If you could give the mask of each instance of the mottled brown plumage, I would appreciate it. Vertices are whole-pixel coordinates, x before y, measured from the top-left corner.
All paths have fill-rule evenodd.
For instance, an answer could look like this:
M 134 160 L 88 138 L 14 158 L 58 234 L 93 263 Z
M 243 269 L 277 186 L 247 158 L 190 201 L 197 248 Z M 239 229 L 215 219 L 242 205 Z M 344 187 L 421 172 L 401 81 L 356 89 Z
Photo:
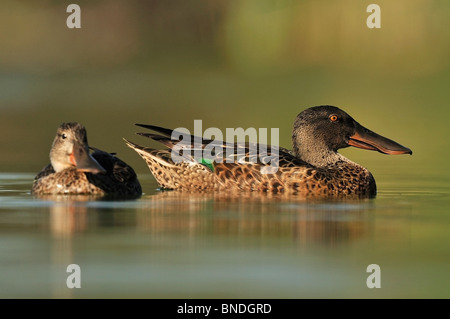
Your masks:
M 76 195 L 80 194 L 87 195 L 119 197 L 128 197 L 132 198 L 139 197 L 142 193 L 141 186 L 135 173 L 131 167 L 114 155 L 97 149 L 91 155 L 87 141 L 87 136 L 85 128 L 80 123 L 63 123 L 58 129 L 50 153 L 51 163 L 42 169 L 37 175 L 34 180 L 31 192 L 35 195 Z
M 216 145 L 220 145 L 210 162 L 194 156 L 195 150 L 199 150 L 199 140 L 202 150 L 213 141 L 189 136 L 186 144 L 186 136 L 182 139 L 172 138 L 181 135 L 172 130 L 150 125 L 136 124 L 162 134 L 137 133 L 158 141 L 167 146 L 169 150 L 157 150 L 141 146 L 126 140 L 127 145 L 136 151 L 146 162 L 155 179 L 163 188 L 187 191 L 222 191 L 233 190 L 300 194 L 307 196 L 326 196 L 339 197 L 343 196 L 372 197 L 376 195 L 376 185 L 372 174 L 365 168 L 349 160 L 337 152 L 338 149 L 350 146 L 377 151 L 387 154 L 412 154 L 411 150 L 393 141 L 383 137 L 363 127 L 346 113 L 338 108 L 331 106 L 320 106 L 306 109 L 298 115 L 293 128 L 293 151 L 282 148 L 273 149 L 262 146 L 263 150 L 271 149 L 263 156 L 254 153 L 249 143 L 239 143 L 233 146 L 232 153 L 229 145 L 220 141 L 215 141 Z M 185 143 L 183 156 L 184 162 L 173 161 L 172 151 L 181 140 Z M 239 157 L 239 150 L 244 156 Z M 266 159 L 273 159 L 271 163 Z M 261 149 L 259 144 L 257 150 Z

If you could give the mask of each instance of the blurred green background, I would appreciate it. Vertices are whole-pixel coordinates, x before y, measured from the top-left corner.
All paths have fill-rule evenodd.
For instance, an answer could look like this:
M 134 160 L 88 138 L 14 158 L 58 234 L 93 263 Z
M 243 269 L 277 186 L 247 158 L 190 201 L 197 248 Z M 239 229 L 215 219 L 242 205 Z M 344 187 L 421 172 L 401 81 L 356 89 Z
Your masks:
M 381 8 L 381 29 L 368 29 L 366 7 L 374 1 L 294 1 L 290 0 L 196 1 L 75 1 L 81 8 L 81 29 L 68 29 L 66 7 L 72 2 L 58 1 L 5 1 L 0 12 L 0 108 L 1 146 L 0 171 L 36 172 L 49 162 L 48 154 L 57 126 L 64 121 L 79 121 L 87 127 L 90 145 L 117 154 L 142 174 L 149 173 L 143 161 L 123 143 L 122 136 L 137 143 L 157 147 L 156 143 L 133 134 L 139 130 L 133 123 L 144 123 L 193 129 L 193 119 L 203 119 L 203 127 L 280 128 L 280 145 L 289 147 L 292 125 L 297 113 L 310 106 L 328 104 L 340 106 L 363 125 L 412 149 L 414 156 L 390 157 L 354 149 L 342 150 L 344 154 L 374 171 L 394 169 L 418 170 L 439 173 L 440 167 L 448 162 L 449 149 L 450 17 L 450 2 L 446 0 L 419 0 L 375 1 Z

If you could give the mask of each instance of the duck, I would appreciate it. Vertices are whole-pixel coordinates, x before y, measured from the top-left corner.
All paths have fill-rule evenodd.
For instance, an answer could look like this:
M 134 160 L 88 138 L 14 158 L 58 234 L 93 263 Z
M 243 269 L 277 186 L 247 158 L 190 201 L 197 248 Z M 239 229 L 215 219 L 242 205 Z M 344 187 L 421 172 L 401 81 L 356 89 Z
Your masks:
M 128 197 L 135 198 L 142 195 L 142 187 L 133 168 L 117 157 L 115 153 L 110 153 L 89 146 L 86 128 L 78 122 L 64 122 L 58 128 L 50 150 L 50 163 L 37 174 L 32 185 L 31 194 L 36 195 L 92 195 L 106 197 Z
M 336 106 L 328 105 L 321 105 L 308 108 L 299 113 L 294 122 L 292 133 L 292 150 L 281 147 L 271 149 L 265 154 L 257 154 L 256 160 L 252 160 L 252 145 L 248 143 L 236 143 L 232 146 L 222 141 L 214 141 L 189 135 L 183 135 L 178 131 L 148 124 L 134 124 L 140 127 L 155 131 L 156 133 L 141 132 L 136 134 L 158 141 L 167 147 L 166 149 L 156 149 L 145 147 L 125 139 L 125 143 L 142 157 L 162 189 L 189 191 L 240 191 L 283 193 L 317 197 L 347 197 L 372 198 L 376 196 L 377 190 L 375 179 L 369 170 L 340 154 L 337 150 L 352 146 L 360 149 L 376 151 L 387 155 L 412 154 L 412 150 L 374 132 L 361 125 L 348 114 Z M 174 151 L 181 141 L 185 150 L 193 150 L 201 144 L 201 149 L 205 150 L 207 145 L 219 146 L 219 150 L 210 158 L 182 155 L 184 161 L 174 160 Z M 275 159 L 276 165 L 267 160 L 267 156 Z M 257 150 L 268 150 L 256 144 Z M 244 154 L 239 159 L 238 154 Z

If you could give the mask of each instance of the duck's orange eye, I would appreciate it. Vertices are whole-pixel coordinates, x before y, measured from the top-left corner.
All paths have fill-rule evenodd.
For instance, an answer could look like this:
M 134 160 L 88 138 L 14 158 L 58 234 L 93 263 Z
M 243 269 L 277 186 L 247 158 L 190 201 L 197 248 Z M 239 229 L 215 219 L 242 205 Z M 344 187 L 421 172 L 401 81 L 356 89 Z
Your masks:
M 332 115 L 329 117 L 332 122 L 336 122 L 338 120 L 338 116 L 336 115 Z

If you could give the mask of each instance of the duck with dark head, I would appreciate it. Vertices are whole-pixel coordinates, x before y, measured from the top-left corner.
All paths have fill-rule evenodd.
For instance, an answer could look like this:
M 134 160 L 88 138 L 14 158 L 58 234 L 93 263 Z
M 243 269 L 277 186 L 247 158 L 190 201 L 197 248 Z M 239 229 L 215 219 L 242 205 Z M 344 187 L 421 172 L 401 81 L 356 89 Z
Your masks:
M 292 134 L 293 146 L 292 155 L 314 167 L 310 172 L 319 183 L 321 192 L 336 194 L 359 194 L 371 197 L 376 195 L 376 184 L 372 175 L 367 169 L 338 153 L 339 149 L 351 146 L 368 150 L 374 150 L 384 154 L 412 154 L 411 150 L 362 126 L 349 115 L 337 107 L 327 105 L 309 108 L 298 115 L 295 121 Z
M 263 161 L 249 163 L 221 161 L 205 164 L 204 160 L 191 158 L 190 162 L 177 163 L 172 160 L 170 151 L 179 141 L 171 139 L 173 130 L 151 125 L 135 124 L 157 132 L 160 134 L 141 133 L 137 134 L 151 138 L 168 146 L 169 150 L 158 150 L 141 146 L 125 139 L 127 145 L 136 151 L 146 162 L 150 170 L 160 185 L 164 188 L 192 191 L 225 190 L 279 192 L 318 197 L 374 197 L 377 191 L 375 181 L 372 175 L 367 169 L 338 153 L 339 149 L 351 146 L 368 150 L 373 150 L 386 154 L 413 154 L 410 149 L 365 128 L 344 111 L 334 106 L 324 105 L 309 108 L 301 112 L 295 120 L 292 136 L 293 149 L 278 148 L 278 169 L 272 174 L 261 173 L 268 164 Z M 203 139 L 203 148 L 212 141 Z M 227 143 L 222 143 L 223 150 L 228 147 Z M 194 147 L 194 137 L 191 136 L 191 142 Z M 249 153 L 248 144 L 245 151 Z
M 85 127 L 78 122 L 62 123 L 58 129 L 51 148 L 50 155 L 50 164 L 43 168 L 38 174 L 34 180 L 31 192 L 35 195 L 79 195 L 77 194 L 122 197 L 139 197 L 142 193 L 141 186 L 133 169 L 113 154 L 96 149 L 91 155 L 87 137 L 87 133 Z

